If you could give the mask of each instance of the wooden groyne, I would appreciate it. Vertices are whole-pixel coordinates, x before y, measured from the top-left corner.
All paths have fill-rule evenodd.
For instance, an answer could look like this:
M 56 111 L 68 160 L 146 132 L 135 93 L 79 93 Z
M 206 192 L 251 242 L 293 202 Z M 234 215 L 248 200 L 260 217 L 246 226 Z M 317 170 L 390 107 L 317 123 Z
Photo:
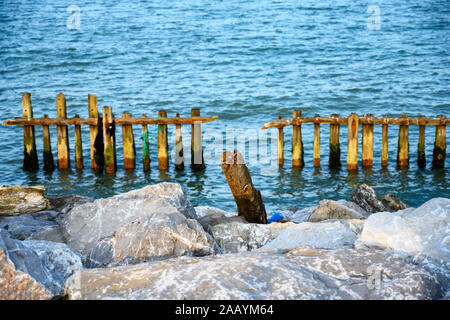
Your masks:
M 163 170 L 169 169 L 168 125 L 176 125 L 176 146 L 175 167 L 178 171 L 184 169 L 184 163 L 183 148 L 181 136 L 181 125 L 191 125 L 192 131 L 191 147 L 192 153 L 191 169 L 201 169 L 205 168 L 202 149 L 202 137 L 201 124 L 211 122 L 219 118 L 217 116 L 207 117 L 200 116 L 200 109 L 191 109 L 191 117 L 182 117 L 178 114 L 174 117 L 167 117 L 166 111 L 159 110 L 157 118 L 148 117 L 144 114 L 139 118 L 133 117 L 131 113 L 124 112 L 120 118 L 115 118 L 112 107 L 107 106 L 103 108 L 102 113 L 98 111 L 96 95 L 88 94 L 88 104 L 89 118 L 80 118 L 79 114 L 67 119 L 66 99 L 63 93 L 58 94 L 56 100 L 57 118 L 49 118 L 48 114 L 40 118 L 34 118 L 30 93 L 24 93 L 22 99 L 22 117 L 4 121 L 3 126 L 19 125 L 24 127 L 24 151 L 23 170 L 37 170 L 39 166 L 35 138 L 35 126 L 42 126 L 43 134 L 43 149 L 44 170 L 53 170 L 55 167 L 52 151 L 49 126 L 57 126 L 57 167 L 61 169 L 70 168 L 69 130 L 67 126 L 74 126 L 75 152 L 75 169 L 83 169 L 82 126 L 90 126 L 90 145 L 91 167 L 94 172 L 116 173 L 117 169 L 116 134 L 116 126 L 122 126 L 124 169 L 134 169 L 136 165 L 136 148 L 132 125 L 142 125 L 142 133 L 143 167 L 146 172 L 150 169 L 150 149 L 148 125 L 158 125 L 157 136 L 158 169 Z
M 314 123 L 313 154 L 313 167 L 320 167 L 320 124 L 330 124 L 329 151 L 329 168 L 341 167 L 339 134 L 341 125 L 346 125 L 348 138 L 347 151 L 347 171 L 358 170 L 358 142 L 359 126 L 362 125 L 362 149 L 361 162 L 363 168 L 371 168 L 373 164 L 374 125 L 382 125 L 381 165 L 385 168 L 388 164 L 388 126 L 393 125 L 399 125 L 397 152 L 397 168 L 408 168 L 410 159 L 409 140 L 409 126 L 414 125 L 419 126 L 419 136 L 417 161 L 419 168 L 424 168 L 426 164 L 425 159 L 425 126 L 435 126 L 435 138 L 433 154 L 432 168 L 444 168 L 446 153 L 446 125 L 450 124 L 450 119 L 440 114 L 434 118 L 429 118 L 424 116 L 416 117 L 410 117 L 402 114 L 399 118 L 392 118 L 385 115 L 381 117 L 375 117 L 371 114 L 365 114 L 360 117 L 354 113 L 344 118 L 335 113 L 329 117 L 322 117 L 317 114 L 313 117 L 302 117 L 302 110 L 294 110 L 292 119 L 285 119 L 281 117 L 277 120 L 263 124 L 262 129 L 278 128 L 278 162 L 281 167 L 284 163 L 284 127 L 293 126 L 292 137 L 292 167 L 303 167 L 305 163 L 303 154 L 304 146 L 302 139 L 301 126 L 306 123 Z

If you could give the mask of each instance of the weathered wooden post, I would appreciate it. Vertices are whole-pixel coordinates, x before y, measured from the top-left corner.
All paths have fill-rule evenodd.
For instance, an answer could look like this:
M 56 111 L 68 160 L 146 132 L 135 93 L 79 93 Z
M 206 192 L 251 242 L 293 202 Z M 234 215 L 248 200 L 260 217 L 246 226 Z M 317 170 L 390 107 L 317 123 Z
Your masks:
M 283 166 L 284 164 L 284 134 L 283 127 L 279 127 L 278 130 L 278 162 L 279 166 Z M 281 120 L 283 116 L 279 116 L 278 119 Z
M 183 146 L 182 141 L 181 126 L 182 125 L 177 123 L 176 126 L 176 140 L 175 161 L 175 169 L 178 170 L 183 170 L 184 168 L 184 161 Z M 180 118 L 180 114 L 178 112 L 175 117 Z
M 433 152 L 432 168 L 435 169 L 440 168 L 444 168 L 445 161 L 446 157 L 446 126 L 445 124 L 446 116 L 442 115 L 436 116 L 441 120 L 441 124 L 436 127 L 435 140 Z
M 367 121 L 362 126 L 362 167 L 367 168 L 373 168 L 373 114 L 363 114 Z
M 24 126 L 24 152 L 23 169 L 29 171 L 38 170 L 39 167 L 35 139 L 35 131 L 34 126 Z M 22 110 L 23 118 L 33 118 L 33 112 L 31 102 L 31 93 L 23 93 L 22 102 Z
M 382 134 L 382 145 L 381 162 L 381 166 L 383 167 L 387 167 L 388 165 L 388 119 L 387 115 L 383 115 Z
M 239 216 L 243 216 L 249 223 L 267 223 L 267 217 L 265 208 L 260 191 L 254 188 L 249 171 L 245 164 L 243 159 L 239 152 L 235 149 L 234 153 L 227 151 L 222 154 L 221 165 L 227 181 L 236 202 Z
M 146 172 L 150 170 L 150 163 L 149 144 L 147 126 L 146 124 L 142 125 L 142 138 L 143 162 L 143 170 Z M 142 114 L 142 118 L 146 118 L 146 114 Z
M 79 125 L 75 125 L 75 157 L 76 169 L 80 170 L 83 169 L 83 156 L 82 145 L 81 126 Z M 80 118 L 78 114 L 77 115 L 76 113 L 75 118 Z
M 304 154 L 301 129 L 301 124 L 297 125 L 293 125 L 292 148 L 292 166 L 295 167 L 300 167 L 300 168 L 304 167 Z M 301 118 L 301 110 L 294 110 L 293 113 L 293 120 L 294 122 L 296 118 Z
M 191 168 L 195 170 L 200 170 L 205 168 L 202 146 L 202 139 L 201 122 L 195 122 L 191 127 Z M 196 108 L 191 110 L 191 117 L 200 117 L 200 109 Z
M 339 119 L 339 114 L 332 114 L 331 117 L 333 121 L 330 125 L 330 129 L 329 162 L 329 167 L 332 168 L 337 168 L 341 166 L 340 155 L 340 147 L 339 134 L 340 130 Z
M 123 152 L 124 162 L 124 169 L 134 169 L 136 164 L 135 159 L 135 153 L 136 155 L 134 136 L 133 132 L 132 125 L 124 124 L 122 127 Z M 131 118 L 132 114 L 126 112 L 122 114 L 122 118 Z
M 90 125 L 90 145 L 91 167 L 92 171 L 97 172 L 102 172 L 104 165 L 104 152 L 103 129 L 102 118 L 98 112 L 97 99 L 96 95 L 92 94 L 88 94 L 88 101 L 89 117 L 97 119 L 97 125 Z
M 58 169 L 65 169 L 70 167 L 70 159 L 69 146 L 68 133 L 68 129 L 67 125 L 57 125 L 57 133 L 58 143 L 57 147 L 58 155 Z M 67 119 L 66 106 L 66 99 L 63 93 L 59 93 L 56 98 L 57 112 L 57 119 Z
M 104 147 L 104 156 L 105 172 L 109 174 L 114 174 L 117 169 L 116 146 L 115 129 L 114 116 L 112 112 L 112 107 L 103 107 L 103 125 Z
M 426 164 L 425 149 L 425 126 L 422 121 L 420 120 L 425 118 L 425 116 L 421 115 L 419 121 L 419 133 L 418 150 L 417 163 L 419 168 L 425 168 Z
M 320 116 L 319 114 L 315 114 L 314 125 L 314 138 L 313 157 L 313 167 L 320 167 L 320 119 L 319 121 Z
M 348 117 L 348 140 L 347 163 L 347 170 L 350 171 L 357 170 L 358 162 L 358 136 L 359 118 L 357 114 L 353 113 Z
M 164 124 L 162 125 L 158 125 L 157 143 L 158 147 L 158 166 L 160 170 L 168 170 L 169 166 L 168 151 L 168 143 L 167 126 L 168 125 Z M 158 111 L 158 118 L 167 118 L 167 114 L 165 110 L 162 110 Z
M 400 123 L 398 137 L 397 163 L 397 167 L 400 169 L 409 168 L 409 129 L 408 116 L 403 113 L 400 117 L 402 121 Z
M 43 169 L 46 171 L 51 171 L 55 169 L 54 159 L 53 156 L 51 148 L 51 141 L 50 137 L 49 126 L 47 125 L 43 125 L 43 155 L 44 165 Z M 42 117 L 47 118 L 49 118 L 48 117 L 47 113 Z

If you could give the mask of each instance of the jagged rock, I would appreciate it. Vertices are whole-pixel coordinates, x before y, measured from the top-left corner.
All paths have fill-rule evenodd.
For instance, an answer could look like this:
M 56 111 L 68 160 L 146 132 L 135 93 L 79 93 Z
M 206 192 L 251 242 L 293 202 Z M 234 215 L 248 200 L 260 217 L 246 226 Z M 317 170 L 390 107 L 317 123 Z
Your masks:
M 28 214 L 47 209 L 49 206 L 49 201 L 44 195 L 45 188 L 41 186 L 24 187 L 18 186 L 0 186 L 0 216 L 15 216 L 23 214 Z
M 356 211 L 361 214 L 365 217 L 367 217 L 371 214 L 365 210 L 355 203 L 351 201 L 347 201 L 342 199 L 337 201 L 336 202 L 343 206 L 353 210 Z
M 283 254 L 279 253 L 259 251 L 196 258 L 182 257 L 155 262 L 142 263 L 137 265 L 98 269 L 86 269 L 79 271 L 68 280 L 68 298 L 73 299 L 213 299 L 219 300 L 236 299 L 422 299 L 438 299 L 445 295 L 445 289 L 439 284 L 434 276 L 419 268 L 383 251 L 346 249 L 324 250 L 297 248 Z
M 386 211 L 386 207 L 383 204 L 377 197 L 375 192 L 372 188 L 365 184 L 362 184 L 353 189 L 351 196 L 351 201 L 355 203 L 368 213 L 372 213 Z
M 365 220 L 355 219 L 344 219 L 342 220 L 336 220 L 338 221 L 342 224 L 344 225 L 357 235 L 359 235 L 361 234 L 365 224 Z M 330 222 L 332 221 L 334 220 L 330 220 Z
M 174 208 L 170 213 L 166 207 L 165 212 L 155 212 L 150 216 L 138 219 L 117 228 L 112 235 L 106 237 L 99 240 L 95 245 L 89 258 L 91 266 L 112 266 L 128 264 L 134 264 L 151 260 L 167 258 L 172 256 L 187 255 L 201 256 L 215 253 L 215 249 L 213 240 L 210 235 L 206 233 L 198 222 L 192 219 L 188 219 Z
M 65 241 L 63 237 L 62 232 L 59 226 L 56 222 L 49 220 L 35 217 L 36 214 L 29 214 L 25 215 L 17 216 L 0 217 L 0 228 L 7 230 L 12 238 L 20 240 L 32 239 L 39 240 L 45 240 L 57 242 L 63 242 Z
M 275 239 L 280 233 L 283 230 L 294 224 L 292 222 L 284 223 L 259 224 L 238 222 L 234 221 L 210 226 L 208 230 L 224 253 L 233 253 L 249 251 L 256 249 Z
M 306 222 L 292 225 L 285 229 L 273 240 L 262 247 L 262 249 L 279 250 L 285 250 L 300 246 L 305 247 L 323 249 L 330 249 L 347 248 L 352 247 L 357 238 L 356 234 L 347 227 L 338 221 L 333 222 L 326 222 L 316 223 Z
M 347 207 L 341 205 L 337 202 L 332 200 L 321 200 L 308 219 L 308 222 L 317 222 L 330 219 L 362 219 L 366 217 L 358 212 L 354 210 Z
M 64 214 L 68 212 L 74 207 L 85 203 L 92 202 L 93 200 L 92 198 L 76 195 L 67 195 L 69 196 L 65 196 L 53 198 L 49 198 L 51 209 L 57 212 L 62 213 Z
M 408 208 L 408 206 L 399 199 L 393 194 L 387 194 L 383 195 L 378 197 L 378 198 L 382 203 L 385 207 L 387 211 L 392 212 L 394 212 Z
M 181 185 L 173 183 L 161 183 L 121 194 L 108 198 L 95 200 L 75 207 L 62 217 L 61 222 L 63 233 L 69 245 L 84 256 L 90 256 L 93 248 L 96 247 L 94 260 L 98 260 L 104 263 L 117 263 L 125 261 L 132 261 L 135 254 L 137 259 L 144 258 L 149 252 L 158 252 L 157 249 L 151 249 L 153 245 L 162 246 L 161 242 L 156 240 L 158 235 L 165 235 L 164 239 L 171 243 L 165 243 L 163 251 L 168 253 L 169 248 L 174 248 L 174 254 L 180 254 L 179 248 L 185 248 L 185 242 L 196 244 L 202 239 L 202 244 L 212 246 L 213 242 L 208 236 L 195 219 L 196 215 L 195 210 L 185 195 Z M 150 228 L 151 232 L 143 233 L 142 225 Z M 109 257 L 111 249 L 117 250 L 117 255 Z M 149 248 L 138 249 L 138 245 L 144 245 Z M 142 226 L 136 226 L 132 223 L 139 221 Z M 126 244 L 122 239 L 131 242 Z M 139 233 L 133 235 L 133 230 Z M 167 230 L 163 231 L 164 226 Z
M 0 268 L 0 297 L 4 297 L 10 295 L 10 299 L 34 298 L 47 299 L 55 295 L 63 294 L 65 279 L 75 271 L 81 269 L 81 258 L 72 250 L 64 244 L 51 242 L 30 240 L 26 241 L 21 241 L 11 238 L 6 230 L 0 229 L 0 257 L 2 268 Z M 17 290 L 16 294 L 10 294 L 13 289 Z
M 211 226 L 224 223 L 235 222 L 248 223 L 244 217 L 236 215 L 238 213 L 233 213 L 227 212 L 217 208 L 207 206 L 203 207 L 196 207 L 195 209 L 198 217 L 198 221 L 207 232 Z

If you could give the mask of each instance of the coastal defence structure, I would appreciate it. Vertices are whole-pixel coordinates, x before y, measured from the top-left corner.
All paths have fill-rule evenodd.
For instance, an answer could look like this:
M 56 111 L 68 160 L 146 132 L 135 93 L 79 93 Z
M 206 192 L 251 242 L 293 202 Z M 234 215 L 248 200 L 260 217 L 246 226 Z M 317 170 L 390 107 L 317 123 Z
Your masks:
M 329 117 L 321 117 L 318 113 L 311 117 L 302 117 L 301 110 L 294 110 L 292 119 L 284 119 L 280 116 L 277 120 L 265 123 L 261 129 L 278 128 L 278 166 L 284 166 L 284 128 L 292 125 L 292 166 L 300 168 L 304 166 L 303 146 L 301 128 L 303 123 L 314 123 L 313 154 L 313 167 L 320 167 L 320 124 L 330 124 L 329 151 L 329 168 L 341 167 L 339 134 L 341 125 L 347 125 L 348 133 L 347 158 L 347 171 L 353 171 L 358 169 L 358 137 L 359 125 L 362 125 L 362 168 L 369 168 L 373 167 L 373 150 L 374 136 L 373 131 L 374 125 L 382 125 L 382 142 L 381 165 L 385 168 L 388 164 L 388 125 L 398 125 L 397 167 L 401 169 L 409 167 L 409 126 L 414 125 L 419 126 L 419 136 L 417 162 L 419 168 L 424 168 L 426 164 L 425 157 L 425 126 L 435 126 L 435 138 L 432 164 L 432 168 L 444 168 L 446 153 L 446 125 L 450 124 L 450 120 L 443 115 L 439 115 L 434 118 L 429 118 L 424 116 L 416 117 L 410 117 L 402 114 L 399 118 L 392 118 L 385 115 L 379 119 L 371 114 L 365 114 L 361 117 L 354 113 L 346 117 L 342 117 L 337 114 L 333 114 Z
M 116 144 L 116 126 L 122 125 L 124 169 L 134 169 L 136 164 L 136 148 L 133 134 L 132 125 L 142 125 L 142 133 L 143 167 L 146 172 L 150 169 L 150 152 L 147 125 L 157 125 L 157 140 L 158 168 L 166 171 L 169 167 L 168 135 L 167 125 L 176 125 L 176 138 L 175 169 L 180 170 L 184 169 L 184 162 L 181 125 L 191 125 L 191 169 L 205 169 L 202 148 L 202 137 L 201 124 L 217 120 L 218 116 L 206 117 L 200 117 L 200 109 L 191 109 L 191 117 L 182 118 L 177 112 L 176 117 L 168 118 L 165 110 L 158 111 L 157 118 L 150 118 L 144 114 L 139 118 L 133 117 L 131 113 L 124 112 L 121 118 L 115 118 L 111 107 L 105 106 L 101 115 L 98 110 L 96 95 L 88 94 L 88 102 L 89 118 L 80 118 L 78 114 L 71 118 L 67 118 L 66 99 L 63 93 L 58 94 L 56 100 L 57 118 L 49 118 L 47 114 L 40 118 L 34 118 L 30 93 L 24 93 L 22 99 L 22 118 L 15 118 L 4 121 L 3 126 L 19 125 L 24 127 L 24 151 L 23 170 L 37 170 L 39 166 L 35 138 L 35 126 L 42 126 L 43 134 L 43 149 L 44 170 L 53 170 L 55 167 L 51 146 L 49 126 L 53 125 L 57 126 L 57 168 L 62 169 L 70 168 L 69 133 L 68 126 L 74 126 L 75 144 L 75 165 L 77 169 L 83 169 L 83 161 L 81 125 L 90 125 L 90 145 L 91 167 L 94 172 L 116 173 L 117 167 Z

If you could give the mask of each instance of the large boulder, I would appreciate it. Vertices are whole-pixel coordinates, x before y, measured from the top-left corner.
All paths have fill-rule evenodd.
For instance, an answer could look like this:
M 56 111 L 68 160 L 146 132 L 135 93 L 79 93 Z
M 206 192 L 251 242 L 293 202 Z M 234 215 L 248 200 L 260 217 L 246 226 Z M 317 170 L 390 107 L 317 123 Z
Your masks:
M 195 207 L 196 212 L 198 219 L 198 221 L 207 232 L 210 228 L 218 224 L 233 222 L 248 223 L 244 217 L 236 215 L 238 213 L 232 213 L 224 211 L 220 209 L 208 206 L 202 206 L 198 207 Z
M 321 200 L 318 205 L 311 214 L 308 219 L 309 222 L 318 222 L 330 219 L 363 219 L 366 217 L 357 211 L 345 206 L 344 206 L 337 202 L 332 200 Z
M 404 203 L 397 197 L 393 194 L 389 193 L 391 194 L 387 194 L 380 196 L 378 196 L 378 198 L 382 203 L 385 207 L 387 211 L 392 212 L 394 212 L 408 208 L 409 206 Z
M 197 222 L 195 210 L 187 198 L 181 186 L 174 183 L 161 183 L 103 199 L 99 199 L 75 207 L 62 217 L 61 222 L 63 233 L 69 245 L 86 257 L 94 264 L 121 264 L 182 254 L 204 254 L 208 251 L 214 251 L 214 241 L 202 228 Z
M 236 299 L 404 299 L 440 299 L 446 292 L 433 275 L 386 252 L 377 250 L 360 250 L 350 249 L 324 250 L 297 248 L 284 253 L 257 251 L 204 257 L 200 258 L 182 257 L 160 261 L 111 268 L 87 269 L 79 271 L 68 280 L 68 299 L 213 299 L 219 300 Z
M 0 186 L 0 216 L 17 216 L 17 215 L 33 213 L 39 211 L 49 208 L 49 201 L 44 195 L 45 188 L 41 186 L 24 187 L 18 186 Z
M 374 189 L 365 184 L 361 184 L 353 189 L 351 196 L 351 201 L 355 203 L 364 210 L 369 213 L 381 212 L 387 210 L 384 204 L 378 199 Z
M 273 240 L 262 247 L 262 249 L 281 250 L 291 249 L 300 246 L 304 247 L 328 249 L 348 248 L 352 247 L 357 237 L 354 231 L 338 221 L 333 222 L 328 222 L 316 223 L 306 222 L 292 225 L 285 229 Z
M 64 214 L 68 212 L 73 208 L 79 205 L 93 201 L 93 199 L 88 197 L 76 195 L 68 195 L 66 196 L 57 197 L 53 198 L 49 198 L 50 204 L 51 209 L 58 212 L 58 213 L 62 213 Z

